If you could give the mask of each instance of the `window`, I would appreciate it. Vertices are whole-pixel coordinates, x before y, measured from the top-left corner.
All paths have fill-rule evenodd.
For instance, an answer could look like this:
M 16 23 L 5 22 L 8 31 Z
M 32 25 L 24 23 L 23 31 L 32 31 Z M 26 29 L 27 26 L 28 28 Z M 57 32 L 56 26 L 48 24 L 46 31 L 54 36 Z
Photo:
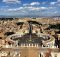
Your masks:
M 57 57 L 57 54 L 55 54 L 55 57 Z
M 43 57 L 43 56 L 40 52 L 39 57 Z

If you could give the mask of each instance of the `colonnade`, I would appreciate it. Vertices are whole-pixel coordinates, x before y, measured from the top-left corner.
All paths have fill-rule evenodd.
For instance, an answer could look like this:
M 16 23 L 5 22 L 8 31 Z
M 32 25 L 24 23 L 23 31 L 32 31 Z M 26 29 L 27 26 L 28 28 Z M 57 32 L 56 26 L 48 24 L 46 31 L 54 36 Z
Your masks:
M 33 44 L 28 43 L 24 44 L 26 43 L 23 44 L 23 43 L 19 46 L 22 47 L 39 47 L 39 44 L 35 44 L 31 43 Z

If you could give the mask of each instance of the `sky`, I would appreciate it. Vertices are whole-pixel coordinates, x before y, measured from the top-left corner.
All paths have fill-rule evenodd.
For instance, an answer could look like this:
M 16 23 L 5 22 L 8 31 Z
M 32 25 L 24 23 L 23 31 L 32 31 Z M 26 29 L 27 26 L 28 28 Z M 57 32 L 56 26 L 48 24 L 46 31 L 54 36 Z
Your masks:
M 19 17 L 23 16 L 21 17 L 28 16 L 26 17 L 31 16 L 29 17 L 33 16 L 31 17 L 36 17 L 40 16 L 38 17 L 45 16 L 60 16 L 60 0 L 0 0 L 0 16 L 14 16 L 18 17 L 19 15 Z

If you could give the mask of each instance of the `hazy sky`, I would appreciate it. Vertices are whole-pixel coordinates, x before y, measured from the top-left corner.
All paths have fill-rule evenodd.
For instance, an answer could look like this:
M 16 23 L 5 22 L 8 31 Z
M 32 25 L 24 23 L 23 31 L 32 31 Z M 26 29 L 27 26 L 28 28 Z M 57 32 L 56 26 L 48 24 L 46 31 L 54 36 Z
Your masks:
M 0 15 L 7 16 L 60 16 L 60 0 L 0 0 Z

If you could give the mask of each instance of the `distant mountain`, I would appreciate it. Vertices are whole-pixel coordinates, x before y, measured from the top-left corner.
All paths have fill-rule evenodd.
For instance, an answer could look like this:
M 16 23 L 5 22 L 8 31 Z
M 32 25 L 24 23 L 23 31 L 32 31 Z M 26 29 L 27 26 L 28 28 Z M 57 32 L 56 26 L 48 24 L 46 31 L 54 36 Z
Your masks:
M 50 17 L 51 18 L 59 17 L 60 19 L 60 16 L 44 16 L 32 15 L 33 16 L 27 15 L 23 15 L 25 16 L 20 15 L 16 16 L 12 16 L 0 15 L 0 18 L 20 18 L 29 17 L 33 17 L 38 18 L 38 17 L 42 18 L 40 17 L 46 18 Z

